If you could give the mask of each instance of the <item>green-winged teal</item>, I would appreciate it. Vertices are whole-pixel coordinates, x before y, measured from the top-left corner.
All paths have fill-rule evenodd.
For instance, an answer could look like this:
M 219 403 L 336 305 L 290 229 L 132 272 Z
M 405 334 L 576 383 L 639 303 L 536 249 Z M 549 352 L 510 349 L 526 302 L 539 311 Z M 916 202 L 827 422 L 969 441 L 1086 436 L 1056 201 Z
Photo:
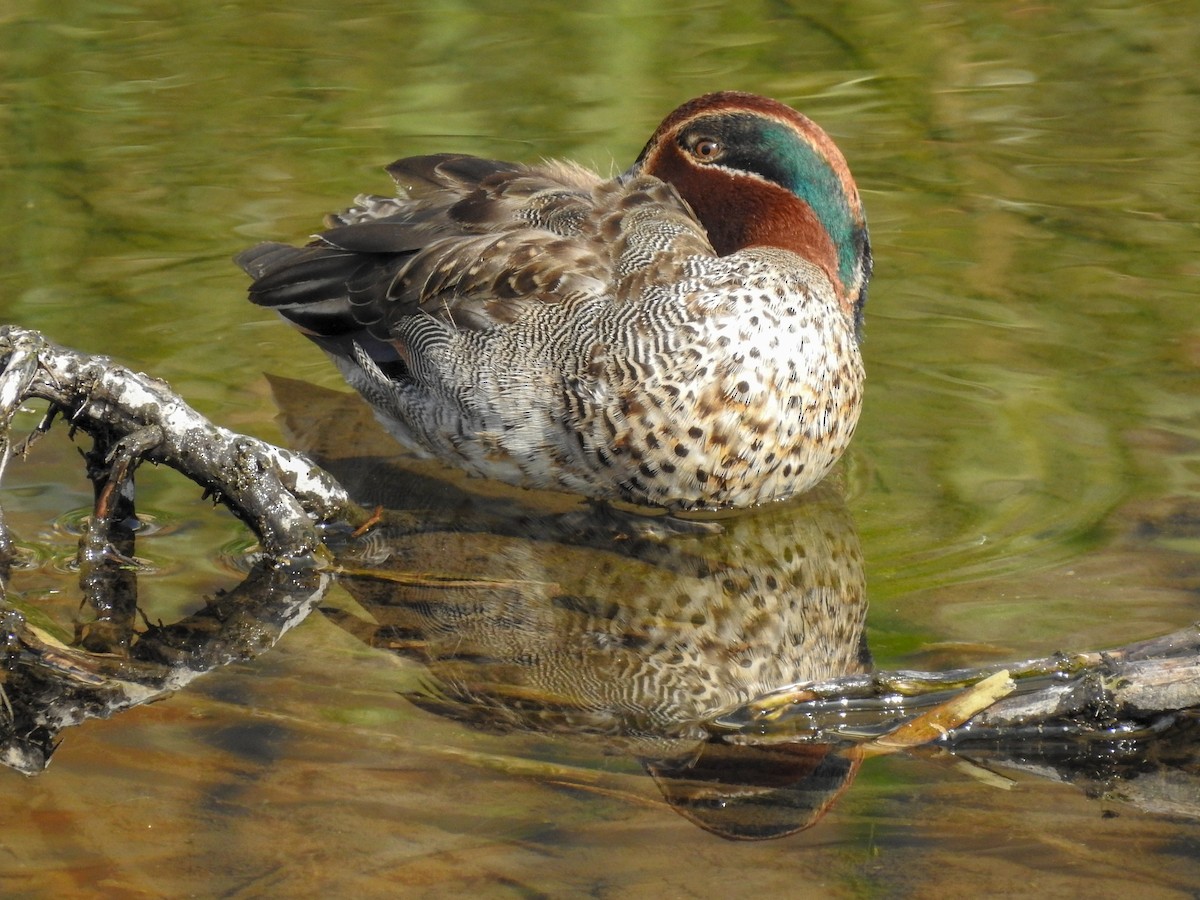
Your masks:
M 666 117 L 629 171 L 609 180 L 572 163 L 518 164 L 452 154 L 405 158 L 387 168 L 400 189 L 397 197 L 362 196 L 304 248 L 268 242 L 244 252 L 237 261 L 254 277 L 250 299 L 275 309 L 325 350 L 399 440 L 416 451 L 510 483 L 679 510 L 747 507 L 792 496 L 818 483 L 846 449 L 859 416 L 864 375 L 858 341 L 872 259 L 860 197 L 842 154 L 822 128 L 784 104 L 747 93 L 719 91 L 688 102 Z

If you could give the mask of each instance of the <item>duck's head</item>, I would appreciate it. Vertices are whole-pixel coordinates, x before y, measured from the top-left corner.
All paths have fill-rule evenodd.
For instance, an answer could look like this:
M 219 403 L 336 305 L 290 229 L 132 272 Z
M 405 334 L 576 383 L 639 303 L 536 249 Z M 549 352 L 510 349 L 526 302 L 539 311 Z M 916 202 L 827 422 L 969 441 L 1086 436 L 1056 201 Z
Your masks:
M 679 107 L 657 128 L 628 174 L 649 174 L 670 183 L 692 207 L 719 255 L 726 255 L 747 247 L 768 246 L 789 249 L 827 271 L 846 313 L 859 327 L 872 265 L 867 227 L 858 191 L 844 158 L 832 140 L 816 123 L 782 103 L 752 94 L 728 91 L 706 94 Z

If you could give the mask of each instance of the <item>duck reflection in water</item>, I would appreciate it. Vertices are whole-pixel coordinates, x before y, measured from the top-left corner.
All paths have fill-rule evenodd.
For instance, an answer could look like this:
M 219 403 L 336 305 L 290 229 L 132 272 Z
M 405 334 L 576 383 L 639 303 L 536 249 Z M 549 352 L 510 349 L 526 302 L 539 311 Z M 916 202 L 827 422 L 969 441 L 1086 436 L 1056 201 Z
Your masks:
M 839 489 L 826 484 L 803 500 L 702 523 L 639 527 L 636 518 L 580 508 L 577 501 L 504 488 L 492 499 L 472 492 L 484 486 L 432 466 L 422 475 L 419 463 L 397 465 L 394 447 L 382 446 L 383 457 L 330 458 L 319 444 L 309 449 L 362 500 L 382 503 L 402 516 L 407 505 L 413 525 L 380 533 L 341 581 L 372 619 L 326 610 L 340 625 L 370 644 L 418 661 L 428 670 L 426 689 L 408 695 L 421 708 L 493 732 L 532 732 L 587 737 L 611 752 L 636 755 L 672 807 L 708 831 L 733 839 L 777 838 L 814 825 L 852 780 L 860 760 L 854 749 L 807 743 L 742 746 L 724 742 L 705 724 L 783 685 L 866 671 L 864 566 L 857 536 Z M 364 449 L 363 440 L 346 441 L 344 431 L 336 447 Z M 307 387 L 305 415 L 314 414 L 312 387 Z M 376 430 L 367 420 L 356 438 Z
M 860 759 L 855 749 L 806 743 L 742 746 L 724 742 L 709 723 L 784 685 L 863 672 L 869 665 L 863 638 L 866 604 L 860 547 L 839 492 L 827 485 L 803 500 L 709 522 L 654 518 L 587 505 L 568 495 L 537 493 L 471 479 L 433 463 L 399 462 L 392 445 L 356 398 L 303 385 L 289 402 L 289 381 L 274 385 L 294 444 L 308 450 L 364 503 L 386 505 L 388 524 L 342 556 L 342 581 L 371 618 L 327 608 L 326 615 L 373 646 L 417 660 L 425 667 L 425 688 L 407 695 L 419 707 L 491 732 L 567 735 L 640 760 L 672 807 L 711 832 L 735 839 L 775 838 L 813 825 L 852 780 Z M 3 678 L 6 716 L 0 716 L 0 764 L 33 775 L 46 767 L 64 729 L 168 696 L 205 672 L 261 653 L 323 601 L 330 573 L 309 567 L 257 566 L 240 585 L 179 622 L 134 631 L 136 572 L 108 557 L 97 573 L 112 582 L 104 604 L 121 599 L 128 616 L 88 624 L 80 647 L 53 643 L 13 608 L 0 608 L 8 652 Z

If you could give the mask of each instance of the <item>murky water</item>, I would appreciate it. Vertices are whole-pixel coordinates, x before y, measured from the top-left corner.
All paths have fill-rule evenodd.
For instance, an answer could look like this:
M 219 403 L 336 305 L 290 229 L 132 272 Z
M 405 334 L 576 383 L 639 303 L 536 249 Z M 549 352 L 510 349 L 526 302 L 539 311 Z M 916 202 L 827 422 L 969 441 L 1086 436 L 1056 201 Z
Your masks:
M 392 4 L 310 4 L 267 14 L 237 3 L 208 7 L 25 4 L 0 15 L 1 317 L 163 377 L 216 421 L 272 440 L 304 443 L 303 399 L 273 393 L 264 372 L 337 388 L 337 373 L 299 336 L 244 301 L 245 280 L 228 259 L 257 239 L 298 239 L 358 192 L 388 190 L 381 166 L 402 155 L 452 149 L 515 159 L 563 155 L 610 170 L 628 165 L 661 116 L 686 97 L 728 86 L 785 99 L 825 125 L 845 151 L 865 197 L 877 262 L 867 317 L 868 404 L 846 470 L 844 499 L 826 508 L 865 575 L 866 623 L 838 622 L 841 639 L 861 631 L 877 666 L 939 668 L 1111 645 L 1167 632 L 1197 619 L 1200 487 L 1200 264 L 1197 259 L 1200 165 L 1200 4 L 905 4 L 881 1 L 813 13 L 769 4 L 524 6 L 488 3 L 397 11 Z M 196 680 L 171 699 L 69 730 L 45 774 L 0 776 L 0 889 L 7 895 L 563 895 L 943 896 L 963 892 L 1183 896 L 1200 890 L 1200 832 L 1193 818 L 1098 780 L 1086 791 L 1021 772 L 1005 783 L 938 756 L 866 760 L 820 824 L 783 840 L 735 844 L 711 836 L 662 788 L 665 762 L 691 754 L 686 733 L 662 737 L 632 700 L 639 740 L 614 741 L 605 722 L 567 728 L 560 707 L 481 717 L 453 703 L 480 694 L 480 674 L 435 640 L 436 626 L 348 581 L 269 653 Z M 245 531 L 168 472 L 145 472 L 139 505 L 156 527 L 140 544 L 142 602 L 152 620 L 171 621 L 235 582 Z M 91 494 L 62 432 L 6 473 L 1 500 L 33 562 L 14 579 L 12 599 L 68 625 L 79 601 L 70 566 L 79 517 Z M 703 600 L 708 586 L 694 560 L 613 561 L 587 548 L 533 555 L 526 535 L 465 538 L 449 529 L 406 546 L 408 570 L 430 574 L 434 561 L 503 560 L 488 578 L 573 585 L 571 597 L 600 596 L 598 585 L 650 584 L 665 602 L 685 592 L 718 623 L 746 609 Z M 798 516 L 749 525 L 735 543 L 747 585 L 791 542 L 831 529 Z M 619 636 L 648 634 L 653 616 L 680 618 L 684 606 L 609 610 Z M 562 602 L 520 612 L 564 621 L 596 610 Z M 751 651 L 710 690 L 738 690 L 736 672 L 762 670 Z M 458 494 L 440 494 L 441 515 L 452 519 Z M 538 697 L 565 688 L 539 672 Z M 762 620 L 786 632 L 786 612 Z

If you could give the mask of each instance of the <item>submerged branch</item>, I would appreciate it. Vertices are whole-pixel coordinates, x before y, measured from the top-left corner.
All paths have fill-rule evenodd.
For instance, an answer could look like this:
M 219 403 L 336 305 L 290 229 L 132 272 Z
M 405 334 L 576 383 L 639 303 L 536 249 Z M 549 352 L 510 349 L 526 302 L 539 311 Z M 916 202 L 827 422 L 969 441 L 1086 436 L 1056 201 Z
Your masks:
M 1200 709 L 1200 623 L 1172 634 L 1110 650 L 1072 653 L 979 668 L 926 673 L 907 671 L 865 673 L 780 689 L 758 699 L 715 723 L 728 739 L 753 743 L 842 739 L 886 745 L 897 729 L 912 730 L 912 721 L 1000 673 L 1012 679 L 1012 688 L 976 708 L 970 707 L 924 732 L 932 743 L 952 748 L 978 742 L 1026 736 L 1117 739 L 1141 736 L 1169 726 L 1178 712 Z

